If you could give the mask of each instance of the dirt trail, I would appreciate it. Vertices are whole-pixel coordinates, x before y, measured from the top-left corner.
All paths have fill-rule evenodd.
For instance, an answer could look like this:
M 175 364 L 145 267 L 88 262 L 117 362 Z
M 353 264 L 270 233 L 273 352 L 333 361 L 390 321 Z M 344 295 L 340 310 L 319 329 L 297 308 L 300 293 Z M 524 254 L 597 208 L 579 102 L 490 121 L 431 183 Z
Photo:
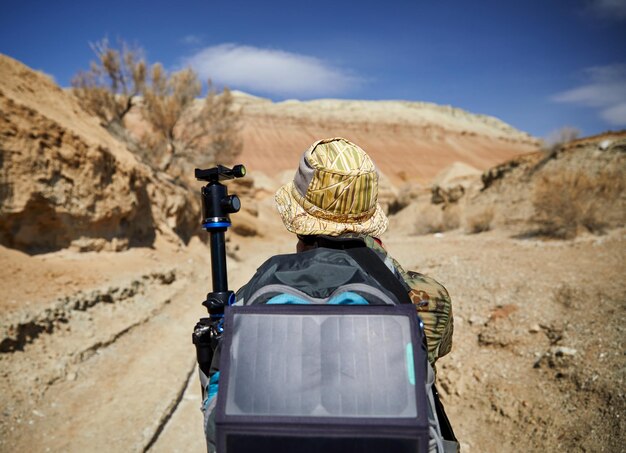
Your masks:
M 195 240 L 190 247 L 177 250 L 165 247 L 161 251 L 139 250 L 107 257 L 96 265 L 85 260 L 85 256 L 67 252 L 41 257 L 5 260 L 5 273 L 28 274 L 32 280 L 30 304 L 23 307 L 4 301 L 8 310 L 3 319 L 6 335 L 11 336 L 6 324 L 31 326 L 27 337 L 9 344 L 0 358 L 3 378 L 1 386 L 3 412 L 0 421 L 0 451 L 94 451 L 105 445 L 108 451 L 193 450 L 194 446 L 203 449 L 200 403 L 194 350 L 190 340 L 191 331 L 198 318 L 207 314 L 200 304 L 209 288 L 210 276 L 209 248 Z M 274 252 L 266 250 L 268 243 L 243 242 L 240 246 L 247 259 L 241 264 L 230 259 L 229 270 L 233 287 L 243 284 L 263 258 Z M 48 272 L 37 275 L 38 264 L 47 262 L 52 270 L 57 260 L 64 261 L 64 275 L 75 284 L 70 286 L 73 295 L 65 298 L 48 300 L 45 286 L 39 283 L 49 278 Z M 189 406 L 189 418 L 183 423 L 177 423 L 181 407 Z M 184 394 L 188 382 L 198 395 Z M 17 291 L 13 294 L 4 280 L 5 293 L 18 298 Z M 13 250 L 2 249 L 3 255 L 15 258 Z M 103 272 L 103 261 L 108 261 L 108 272 Z M 85 278 L 73 280 L 72 275 L 82 274 Z M 82 269 L 71 264 L 84 261 Z M 50 329 L 34 329 L 42 324 Z M 95 277 L 99 272 L 102 278 L 98 281 Z
M 30 342 L 17 346 L 18 350 L 0 355 L 4 378 L 2 385 L 3 405 L 0 450 L 5 451 L 90 451 L 104 445 L 111 451 L 141 451 L 156 437 L 179 399 L 194 365 L 189 345 L 189 328 L 201 314 L 197 301 L 202 299 L 205 290 L 198 285 L 191 285 L 208 266 L 208 259 L 200 253 L 189 250 L 177 253 L 167 252 L 163 255 L 170 258 L 169 263 L 152 262 L 152 267 L 125 268 L 128 274 L 122 278 L 109 278 L 110 292 L 86 286 L 65 304 L 61 322 L 51 324 L 50 332 L 41 332 Z M 22 317 L 28 316 L 39 321 L 51 310 L 41 299 L 31 305 L 31 313 L 21 313 Z M 168 263 L 171 268 L 166 274 L 156 271 Z M 123 258 L 117 266 L 125 267 Z M 59 309 L 59 303 L 48 304 Z
M 621 277 L 626 267 L 626 230 L 616 230 L 605 236 L 586 236 L 571 242 L 514 239 L 499 231 L 470 236 L 457 232 L 419 237 L 387 236 L 384 243 L 404 266 L 431 274 L 447 286 L 453 298 L 456 324 L 453 352 L 438 363 L 440 389 L 464 451 L 620 451 L 625 441 L 623 381 L 625 377 L 624 338 L 626 286 Z M 79 310 L 51 333 L 42 333 L 20 351 L 0 354 L 3 376 L 0 451 L 107 451 L 204 452 L 199 387 L 189 332 L 198 317 L 205 315 L 200 303 L 208 288 L 209 265 L 206 246 L 196 242 L 190 247 L 166 253 L 151 267 L 166 270 L 168 262 L 177 277 L 168 284 L 154 278 L 133 296 Z M 292 251 L 294 238 L 282 232 L 279 236 L 239 241 L 238 262 L 231 260 L 230 279 L 232 287 L 241 286 L 268 255 Z M 126 281 L 141 280 L 153 270 L 146 266 L 126 276 Z
M 587 236 L 571 242 L 514 239 L 501 231 L 469 236 L 457 232 L 434 236 L 410 237 L 389 234 L 385 241 L 387 247 L 406 267 L 433 275 L 446 285 L 453 298 L 456 324 L 453 352 L 438 362 L 439 387 L 464 452 L 571 451 L 620 451 L 624 444 L 625 422 L 621 416 L 626 408 L 622 387 L 626 362 L 623 352 L 626 286 L 619 277 L 626 267 L 626 231 L 620 230 L 603 237 Z M 151 451 L 204 451 L 198 406 L 200 391 L 194 374 L 178 408 Z M 586 309 L 589 299 L 594 301 L 593 309 Z

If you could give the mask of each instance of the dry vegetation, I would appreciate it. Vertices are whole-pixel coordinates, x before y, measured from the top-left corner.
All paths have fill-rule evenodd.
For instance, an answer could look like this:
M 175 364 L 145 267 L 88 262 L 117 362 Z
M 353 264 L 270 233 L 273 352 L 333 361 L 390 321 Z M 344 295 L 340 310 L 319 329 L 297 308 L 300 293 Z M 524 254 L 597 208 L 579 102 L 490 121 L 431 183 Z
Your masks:
M 491 226 L 494 216 L 494 211 L 493 207 L 487 207 L 479 212 L 467 218 L 467 231 L 471 234 L 475 234 L 491 230 Z
M 409 231 L 414 235 L 421 235 L 439 233 L 456 229 L 460 226 L 460 218 L 457 206 L 448 206 L 443 210 L 441 206 L 431 205 L 424 205 L 416 214 L 412 226 Z
M 580 232 L 585 230 L 594 233 L 603 233 L 607 225 L 604 216 L 603 208 L 605 204 L 614 200 L 624 191 L 624 175 L 613 169 L 608 169 L 596 175 L 591 175 L 581 170 L 574 170 L 551 176 L 545 176 L 537 184 L 534 191 L 533 202 L 536 212 L 535 221 L 539 226 L 539 233 L 552 237 L 561 238 L 573 238 Z
M 103 126 L 155 168 L 168 172 L 176 159 L 196 165 L 210 165 L 219 160 L 230 163 L 242 150 L 242 142 L 239 135 L 241 111 L 234 107 L 233 98 L 227 87 L 219 95 L 209 81 L 206 95 L 200 108 L 195 108 L 196 100 L 202 93 L 202 85 L 196 73 L 190 67 L 169 74 L 159 62 L 148 68 L 142 50 L 122 42 L 119 49 L 111 48 L 105 39 L 91 46 L 98 60 L 92 62 L 88 71 L 81 72 L 73 79 L 74 93 L 85 110 L 99 118 Z M 138 108 L 148 130 L 140 137 L 136 137 L 126 128 L 125 119 L 132 108 Z
M 577 128 L 569 126 L 565 126 L 558 129 L 551 133 L 545 141 L 545 145 L 544 149 L 548 150 L 551 148 L 557 148 L 562 146 L 563 144 L 571 142 L 575 140 L 581 136 L 581 131 Z
M 103 126 L 109 128 L 122 126 L 124 118 L 135 104 L 137 97 L 141 95 L 145 87 L 147 74 L 147 65 L 143 56 L 143 51 L 136 47 L 131 47 L 125 43 L 120 43 L 120 50 L 109 47 L 108 41 L 105 39 L 91 45 L 98 61 L 92 61 L 89 70 L 79 72 L 72 81 L 74 92 L 84 109 L 99 118 Z
M 455 204 L 444 207 L 446 208 L 442 210 L 442 220 L 441 225 L 442 231 L 447 231 L 454 230 L 458 229 L 461 225 L 461 215 L 459 206 Z
M 416 216 L 413 234 L 419 235 L 437 233 L 443 231 L 441 219 L 441 209 L 438 207 L 427 206 Z

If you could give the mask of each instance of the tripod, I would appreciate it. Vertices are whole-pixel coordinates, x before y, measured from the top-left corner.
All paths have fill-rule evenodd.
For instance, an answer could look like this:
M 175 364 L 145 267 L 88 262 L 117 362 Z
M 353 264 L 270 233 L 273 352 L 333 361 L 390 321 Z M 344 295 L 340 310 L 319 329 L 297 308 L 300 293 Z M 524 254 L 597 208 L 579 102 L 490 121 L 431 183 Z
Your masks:
M 229 195 L 227 187 L 220 182 L 245 176 L 246 170 L 243 165 L 236 165 L 231 169 L 221 165 L 207 169 L 195 169 L 195 176 L 197 180 L 209 182 L 201 189 L 203 220 L 202 225 L 210 235 L 212 283 L 212 291 L 207 294 L 206 300 L 202 304 L 208 309 L 209 317 L 200 319 L 194 328 L 192 340 L 196 347 L 197 359 L 200 369 L 208 377 L 214 353 L 223 333 L 223 326 L 224 308 L 234 302 L 234 292 L 228 289 L 225 241 L 225 232 L 231 225 L 229 214 L 240 211 L 241 203 L 237 195 Z

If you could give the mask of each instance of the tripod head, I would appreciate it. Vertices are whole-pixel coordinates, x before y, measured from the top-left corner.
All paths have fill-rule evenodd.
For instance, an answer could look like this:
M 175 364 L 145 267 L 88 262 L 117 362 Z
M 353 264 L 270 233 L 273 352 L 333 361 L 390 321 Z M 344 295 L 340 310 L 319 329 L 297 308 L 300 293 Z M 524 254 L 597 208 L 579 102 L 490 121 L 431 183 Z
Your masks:
M 196 325 L 192 336 L 193 342 L 196 346 L 198 361 L 203 372 L 208 376 L 210 366 L 214 351 L 221 337 L 223 330 L 223 318 L 225 306 L 234 304 L 234 292 L 228 289 L 225 241 L 225 232 L 231 226 L 230 215 L 239 211 L 241 207 L 240 199 L 235 195 L 229 195 L 227 187 L 220 182 L 245 176 L 246 170 L 243 165 L 235 165 L 232 169 L 221 165 L 206 169 L 195 169 L 195 178 L 209 183 L 201 188 L 202 202 L 202 225 L 210 235 L 212 283 L 213 287 L 202 304 L 206 307 L 209 313 L 209 318 L 202 318 Z
M 246 170 L 243 165 L 239 164 L 230 169 L 227 167 L 220 165 L 207 169 L 195 169 L 195 179 L 208 182 L 215 182 L 239 178 L 245 176 Z
M 238 212 L 241 206 L 239 198 L 235 195 L 228 195 L 228 190 L 220 181 L 229 180 L 245 176 L 246 170 L 243 165 L 236 165 L 232 169 L 218 164 L 216 167 L 205 169 L 195 169 L 195 178 L 209 183 L 201 189 L 202 198 L 203 220 L 203 226 L 207 231 L 211 232 L 230 227 L 231 225 L 229 214 Z

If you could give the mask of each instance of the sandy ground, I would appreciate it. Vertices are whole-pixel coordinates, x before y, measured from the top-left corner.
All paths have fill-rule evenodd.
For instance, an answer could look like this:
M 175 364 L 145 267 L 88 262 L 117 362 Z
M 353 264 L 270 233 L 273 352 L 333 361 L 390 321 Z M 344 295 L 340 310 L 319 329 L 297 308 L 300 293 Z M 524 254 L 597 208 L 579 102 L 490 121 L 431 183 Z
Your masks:
M 407 267 L 435 276 L 448 288 L 454 302 L 455 328 L 453 352 L 438 362 L 438 381 L 450 417 L 465 452 L 518 451 L 624 451 L 625 435 L 623 382 L 626 366 L 624 351 L 626 231 L 617 230 L 603 236 L 585 236 L 573 241 L 544 241 L 512 238 L 502 230 L 468 236 L 460 232 L 415 237 L 387 234 L 384 241 L 393 255 Z M 135 249 L 121 253 L 81 254 L 66 252 L 30 257 L 8 249 L 0 249 L 3 323 L 26 324 L 28 319 L 52 319 L 49 330 L 25 330 L 34 336 L 0 354 L 1 384 L 0 451 L 204 451 L 199 387 L 190 335 L 196 319 L 205 314 L 200 303 L 209 287 L 208 249 L 196 240 L 182 249 L 165 243 L 154 249 Z M 230 260 L 229 276 L 232 287 L 241 286 L 268 255 L 293 251 L 293 238 L 284 232 L 236 241 L 238 261 Z M 270 230 L 279 220 L 264 211 L 260 216 Z

